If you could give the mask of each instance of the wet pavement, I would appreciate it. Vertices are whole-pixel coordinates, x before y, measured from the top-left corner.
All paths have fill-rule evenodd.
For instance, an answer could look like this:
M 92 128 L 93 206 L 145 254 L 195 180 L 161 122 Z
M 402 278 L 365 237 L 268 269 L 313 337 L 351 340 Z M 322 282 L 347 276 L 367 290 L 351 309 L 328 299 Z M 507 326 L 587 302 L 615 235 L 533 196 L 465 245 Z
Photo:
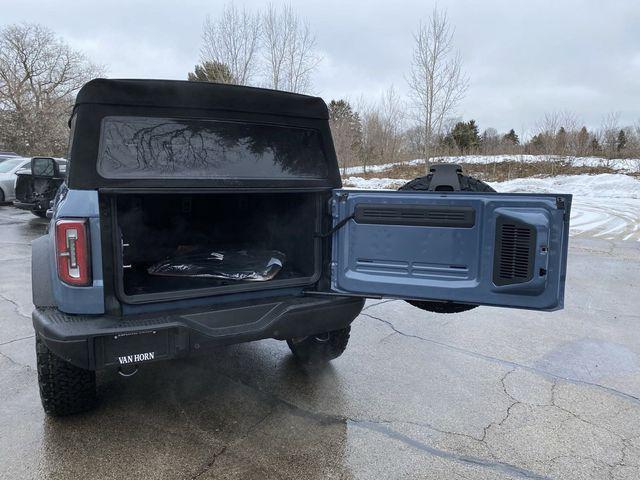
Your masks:
M 401 301 L 371 301 L 353 324 L 351 343 L 344 355 L 324 369 L 303 369 L 293 361 L 285 343 L 273 340 L 222 348 L 208 357 L 148 365 L 130 380 L 109 372 L 99 375 L 100 406 L 93 412 L 63 419 L 46 418 L 39 404 L 30 311 L 30 241 L 45 231 L 46 222 L 6 206 L 0 209 L 0 478 L 142 478 L 146 479 L 279 478 L 434 478 L 441 479 L 574 478 L 640 479 L 640 243 L 576 238 L 571 245 L 566 309 L 560 312 L 540 313 L 482 307 L 462 314 L 439 315 L 423 312 Z

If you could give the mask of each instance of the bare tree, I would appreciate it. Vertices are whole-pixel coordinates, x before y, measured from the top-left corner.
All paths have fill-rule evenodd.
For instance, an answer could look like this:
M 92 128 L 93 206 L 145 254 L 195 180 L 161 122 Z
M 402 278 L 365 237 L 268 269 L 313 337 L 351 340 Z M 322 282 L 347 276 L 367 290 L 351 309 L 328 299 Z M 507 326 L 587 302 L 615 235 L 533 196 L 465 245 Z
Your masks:
M 606 158 L 603 165 L 608 167 L 612 164 L 611 159 L 615 157 L 617 152 L 617 137 L 620 130 L 619 123 L 620 116 L 619 112 L 611 112 L 603 118 L 600 132 L 600 142 L 604 150 Z
M 367 174 L 367 168 L 369 165 L 382 163 L 382 154 L 383 147 L 381 146 L 383 135 L 383 128 L 380 110 L 378 105 L 367 103 L 361 98 L 358 109 L 360 113 L 362 126 L 362 145 L 360 153 L 361 161 L 363 168 L 363 173 Z
M 630 165 L 636 173 L 640 173 L 640 119 L 634 123 L 634 124 L 630 131 L 631 144 L 632 152 L 630 156 L 635 157 L 629 160 Z
M 278 9 L 273 4 L 269 4 L 262 17 L 264 55 L 265 59 L 267 83 L 271 88 L 296 92 L 307 92 L 311 87 L 311 75 L 321 61 L 320 57 L 315 50 L 316 39 L 307 21 L 302 21 L 290 5 L 284 5 Z
M 428 166 L 430 150 L 435 137 L 441 134 L 443 123 L 447 116 L 451 115 L 466 92 L 468 85 L 468 80 L 462 70 L 462 60 L 460 55 L 454 50 L 453 39 L 454 32 L 449 23 L 446 13 L 439 11 L 435 6 L 430 17 L 426 22 L 420 24 L 417 31 L 414 35 L 415 43 L 410 74 L 407 80 L 423 135 L 423 154 Z
M 88 61 L 84 54 L 71 48 L 46 27 L 35 24 L 13 24 L 0 29 L 0 142 L 5 147 L 24 154 L 61 154 L 65 151 L 68 135 L 66 123 L 75 94 L 82 85 L 90 79 L 100 74 L 102 69 Z
M 404 103 L 393 85 L 392 85 L 382 94 L 381 103 L 382 137 L 382 142 L 384 150 L 382 153 L 383 160 L 389 162 L 396 161 L 401 147 L 403 123 L 404 121 Z
M 255 72 L 260 38 L 260 14 L 249 12 L 245 9 L 240 10 L 232 3 L 228 3 L 219 16 L 214 18 L 207 16 L 203 28 L 203 45 L 201 51 L 201 59 L 203 63 L 215 63 L 227 65 L 231 74 L 228 78 L 243 86 L 250 83 Z
M 577 148 L 580 122 L 575 113 L 565 110 L 545 113 L 544 117 L 538 121 L 535 128 L 537 141 L 539 152 L 548 155 L 564 155 L 568 152 L 576 152 Z
M 361 115 L 362 135 L 361 159 L 366 173 L 366 166 L 397 161 L 401 148 L 401 143 L 404 139 L 403 132 L 404 109 L 402 100 L 392 85 L 381 96 L 379 101 L 374 103 L 368 103 L 361 98 L 358 109 Z
M 481 136 L 481 146 L 483 154 L 494 154 L 497 150 L 501 143 L 501 139 L 498 134 L 497 129 L 490 127 L 484 130 Z M 512 142 L 504 141 L 503 143 L 507 144 Z

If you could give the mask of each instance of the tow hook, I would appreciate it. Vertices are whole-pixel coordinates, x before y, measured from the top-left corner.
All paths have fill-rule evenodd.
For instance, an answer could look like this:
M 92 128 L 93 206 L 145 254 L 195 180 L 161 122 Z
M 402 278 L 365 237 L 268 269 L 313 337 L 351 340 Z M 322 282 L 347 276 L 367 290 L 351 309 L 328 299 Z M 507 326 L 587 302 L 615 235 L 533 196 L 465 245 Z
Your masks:
M 121 376 L 126 377 L 131 377 L 135 375 L 138 371 L 138 369 L 137 365 L 124 365 L 126 366 L 121 366 L 118 368 L 118 372 Z

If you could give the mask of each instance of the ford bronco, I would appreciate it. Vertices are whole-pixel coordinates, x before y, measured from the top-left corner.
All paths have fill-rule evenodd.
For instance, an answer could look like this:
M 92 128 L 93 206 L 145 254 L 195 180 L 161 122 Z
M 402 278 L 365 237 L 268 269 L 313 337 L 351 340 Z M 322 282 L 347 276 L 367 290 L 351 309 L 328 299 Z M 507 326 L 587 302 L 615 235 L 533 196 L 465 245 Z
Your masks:
M 401 298 L 426 311 L 455 312 L 483 305 L 551 311 L 563 308 L 571 195 L 496 193 L 486 184 L 462 174 L 454 165 L 441 166 L 397 191 L 362 191 L 342 188 L 325 102 L 321 98 L 248 87 L 181 81 L 95 79 L 80 89 L 73 111 L 67 179 L 56 195 L 48 234 L 32 242 L 33 313 L 40 392 L 45 412 L 61 416 L 89 409 L 96 400 L 96 370 L 113 368 L 128 376 L 145 363 L 185 357 L 223 345 L 269 338 L 285 340 L 298 361 L 318 364 L 338 357 L 346 349 L 352 321 L 358 316 L 366 298 Z

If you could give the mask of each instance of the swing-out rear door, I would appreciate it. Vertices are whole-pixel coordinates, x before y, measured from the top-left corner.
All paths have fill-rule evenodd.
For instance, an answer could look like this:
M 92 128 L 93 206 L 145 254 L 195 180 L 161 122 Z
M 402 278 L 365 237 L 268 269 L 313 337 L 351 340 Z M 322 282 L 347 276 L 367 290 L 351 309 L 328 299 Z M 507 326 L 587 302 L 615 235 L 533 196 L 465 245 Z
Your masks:
M 478 193 L 466 192 L 431 192 L 363 191 L 339 189 L 334 191 L 332 201 L 333 225 L 344 224 L 333 233 L 332 254 L 332 291 L 361 296 L 450 301 L 454 302 L 540 310 L 555 310 L 563 308 L 571 195 Z

